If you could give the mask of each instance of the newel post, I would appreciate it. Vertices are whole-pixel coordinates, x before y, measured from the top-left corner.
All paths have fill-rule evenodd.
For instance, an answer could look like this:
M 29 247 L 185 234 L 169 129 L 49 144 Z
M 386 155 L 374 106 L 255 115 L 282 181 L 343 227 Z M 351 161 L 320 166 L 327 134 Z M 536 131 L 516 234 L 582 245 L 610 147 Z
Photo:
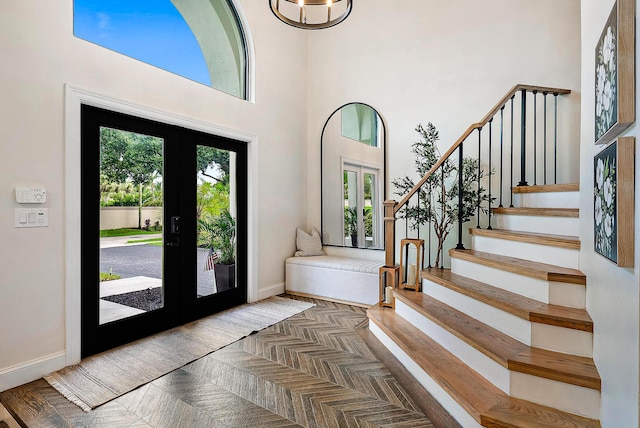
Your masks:
M 395 265 L 395 218 L 394 209 L 396 205 L 396 201 L 392 200 L 388 200 L 383 202 L 384 208 L 385 249 L 385 265 L 379 268 L 379 306 L 394 308 L 395 301 L 393 295 L 393 290 L 398 287 L 399 281 L 399 273 L 400 267 Z
M 385 266 L 391 267 L 395 265 L 395 222 L 396 220 L 394 210 L 397 203 L 395 200 L 387 200 L 383 202 L 384 208 L 385 255 Z

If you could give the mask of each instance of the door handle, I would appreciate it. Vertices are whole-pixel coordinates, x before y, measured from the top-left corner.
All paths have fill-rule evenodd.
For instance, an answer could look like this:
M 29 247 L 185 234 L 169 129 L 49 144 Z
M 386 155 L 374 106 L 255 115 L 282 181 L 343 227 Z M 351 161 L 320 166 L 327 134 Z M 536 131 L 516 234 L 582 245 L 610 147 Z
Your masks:
M 175 235 L 179 235 L 180 233 L 180 216 L 172 216 L 171 219 L 171 234 Z

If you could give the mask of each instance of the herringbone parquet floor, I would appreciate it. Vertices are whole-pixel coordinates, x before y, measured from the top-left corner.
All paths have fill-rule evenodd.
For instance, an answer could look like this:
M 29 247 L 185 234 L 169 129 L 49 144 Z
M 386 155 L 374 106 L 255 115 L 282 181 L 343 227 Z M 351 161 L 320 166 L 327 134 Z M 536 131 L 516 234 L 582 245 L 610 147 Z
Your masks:
M 0 400 L 17 414 L 25 426 L 38 427 L 287 427 L 432 427 L 431 422 L 424 416 L 390 373 L 375 357 L 357 333 L 356 327 L 366 320 L 365 309 L 317 300 L 288 296 L 316 303 L 315 307 L 239 341 L 168 374 L 88 413 L 84 412 L 69 402 L 42 380 L 0 394 Z

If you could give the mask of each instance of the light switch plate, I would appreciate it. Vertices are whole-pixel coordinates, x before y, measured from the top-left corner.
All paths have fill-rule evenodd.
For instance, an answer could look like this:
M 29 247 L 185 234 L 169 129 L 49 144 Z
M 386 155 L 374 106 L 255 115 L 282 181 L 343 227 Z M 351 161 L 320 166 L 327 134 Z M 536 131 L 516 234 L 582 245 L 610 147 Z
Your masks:
M 48 208 L 15 208 L 15 227 L 18 228 L 47 227 L 48 225 Z
M 46 189 L 43 187 L 16 187 L 16 202 L 21 203 L 42 203 L 46 202 Z

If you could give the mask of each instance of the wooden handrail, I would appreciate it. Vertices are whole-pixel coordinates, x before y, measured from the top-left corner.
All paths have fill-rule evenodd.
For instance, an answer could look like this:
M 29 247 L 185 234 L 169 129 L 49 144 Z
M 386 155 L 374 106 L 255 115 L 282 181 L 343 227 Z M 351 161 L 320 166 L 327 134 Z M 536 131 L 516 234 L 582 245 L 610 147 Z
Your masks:
M 470 125 L 464 132 L 445 153 L 420 180 L 411 190 L 408 194 L 403 197 L 400 202 L 395 205 L 393 213 L 396 214 L 425 183 L 428 179 L 453 153 L 466 139 L 474 130 L 484 127 L 506 104 L 513 97 L 520 91 L 537 92 L 558 95 L 565 95 L 571 93 L 572 90 L 556 88 L 521 84 L 517 84 L 508 91 L 500 100 L 483 118 L 480 122 Z

